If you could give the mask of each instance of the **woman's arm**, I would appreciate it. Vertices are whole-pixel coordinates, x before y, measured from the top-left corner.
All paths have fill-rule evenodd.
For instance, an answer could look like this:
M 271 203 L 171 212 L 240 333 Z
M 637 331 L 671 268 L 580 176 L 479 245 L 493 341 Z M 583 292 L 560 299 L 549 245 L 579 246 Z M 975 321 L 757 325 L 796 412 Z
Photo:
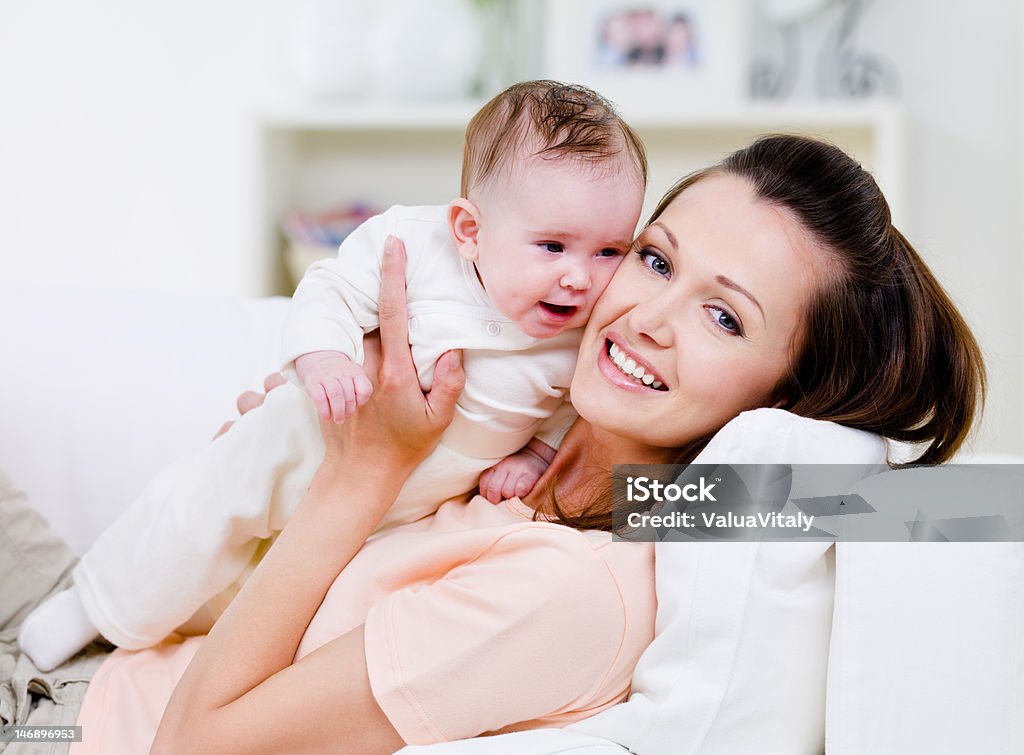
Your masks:
M 237 597 L 212 630 L 176 688 L 166 710 L 153 747 L 153 752 L 266 752 L 349 749 L 357 752 L 392 751 L 403 744 L 372 696 L 366 671 L 361 626 L 292 664 L 301 637 L 335 577 L 353 557 L 397 495 L 408 474 L 431 449 L 450 420 L 463 379 L 460 354 L 448 353 L 438 363 L 433 390 L 426 397 L 419 388 L 408 345 L 404 284 L 404 251 L 395 243 L 385 256 L 380 304 L 382 355 L 373 399 L 342 425 L 321 424 L 327 454 L 291 520 Z

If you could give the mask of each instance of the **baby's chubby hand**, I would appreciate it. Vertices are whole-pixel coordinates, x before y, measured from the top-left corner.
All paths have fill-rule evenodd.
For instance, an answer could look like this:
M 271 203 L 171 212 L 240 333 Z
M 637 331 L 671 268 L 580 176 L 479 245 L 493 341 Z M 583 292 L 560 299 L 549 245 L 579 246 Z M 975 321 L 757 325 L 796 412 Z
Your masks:
M 555 453 L 553 449 L 535 438 L 525 447 L 518 452 L 505 458 L 482 473 L 479 482 L 480 494 L 493 504 L 515 496 L 522 497 L 530 492 L 547 469 Z
M 358 407 L 366 403 L 373 391 L 373 387 L 362 366 L 340 352 L 332 351 L 318 351 L 299 356 L 295 361 L 295 368 L 301 383 L 312 400 L 320 417 L 325 420 L 332 419 L 337 423 L 343 422 L 346 417 L 353 415 Z

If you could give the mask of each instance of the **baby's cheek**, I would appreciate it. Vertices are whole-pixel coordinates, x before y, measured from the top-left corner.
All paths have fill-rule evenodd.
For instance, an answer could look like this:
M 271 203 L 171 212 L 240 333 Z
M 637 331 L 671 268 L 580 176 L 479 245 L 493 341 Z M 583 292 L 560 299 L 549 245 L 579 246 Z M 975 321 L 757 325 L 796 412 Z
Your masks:
M 621 262 L 621 258 L 617 258 L 615 262 L 604 266 L 599 272 L 592 277 L 592 288 L 594 301 L 601 296 L 613 278 Z
M 580 308 L 576 315 L 576 319 L 574 323 L 574 327 L 582 327 L 587 323 L 593 314 L 595 302 L 600 292 L 597 292 L 588 302 L 585 306 Z

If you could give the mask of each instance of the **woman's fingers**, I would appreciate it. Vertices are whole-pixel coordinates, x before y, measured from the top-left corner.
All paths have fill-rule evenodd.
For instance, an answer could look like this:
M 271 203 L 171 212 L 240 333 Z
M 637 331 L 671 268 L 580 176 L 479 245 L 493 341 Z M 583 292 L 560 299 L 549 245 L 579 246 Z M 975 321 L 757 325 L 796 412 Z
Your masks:
M 243 415 L 255 408 L 261 406 L 265 399 L 265 394 L 254 391 L 246 391 L 240 395 L 236 401 L 236 407 L 240 415 Z
M 266 394 L 287 382 L 286 378 L 280 372 L 275 372 L 266 376 L 263 382 L 264 394 L 253 391 L 247 391 L 240 395 L 236 401 L 236 408 L 241 416 L 265 403 Z M 235 421 L 228 421 L 223 424 L 214 436 L 214 440 L 227 432 Z
M 462 351 L 457 349 L 446 352 L 440 359 L 435 366 L 434 378 L 430 392 L 426 396 L 429 412 L 433 419 L 444 427 L 448 425 L 453 415 L 456 402 L 463 389 L 465 382 L 465 375 L 462 362 Z
M 264 378 L 263 385 L 265 393 L 269 393 L 272 390 L 285 384 L 287 381 L 283 374 L 276 372 L 268 375 Z
M 267 393 L 285 383 L 287 379 L 280 373 L 271 373 L 265 377 L 263 383 L 264 393 L 260 393 L 255 391 L 247 391 L 241 394 L 236 401 L 236 407 L 240 414 L 243 415 L 255 408 L 259 407 L 264 403 Z
M 399 365 L 411 367 L 411 356 L 409 348 L 406 302 L 406 283 L 405 276 L 406 256 L 403 242 L 390 235 L 386 240 L 382 268 L 382 277 L 379 301 L 379 323 L 384 365 L 393 368 Z

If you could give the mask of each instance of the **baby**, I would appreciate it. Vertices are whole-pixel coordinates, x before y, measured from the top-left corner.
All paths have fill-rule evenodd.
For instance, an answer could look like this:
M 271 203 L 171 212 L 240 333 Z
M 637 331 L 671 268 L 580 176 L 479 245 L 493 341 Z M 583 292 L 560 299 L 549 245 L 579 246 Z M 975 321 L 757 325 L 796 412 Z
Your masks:
M 53 668 L 99 634 L 120 647 L 135 649 L 154 645 L 173 631 L 205 631 L 228 603 L 296 506 L 324 455 L 318 419 L 342 421 L 370 396 L 371 385 L 363 370 L 363 335 L 377 328 L 382 254 L 394 236 L 406 243 L 409 340 L 421 385 L 428 390 L 436 360 L 449 349 L 462 349 L 466 382 L 453 419 L 434 452 L 415 470 L 380 526 L 413 521 L 431 513 L 444 501 L 479 486 L 491 501 L 528 493 L 543 472 L 574 417 L 566 398 L 582 326 L 630 245 L 642 205 L 647 169 L 642 143 L 605 100 L 588 89 L 546 81 L 517 83 L 491 100 L 472 119 L 466 131 L 461 196 L 446 206 L 395 207 L 363 224 L 342 244 L 337 258 L 311 266 L 295 293 L 283 334 L 285 371 L 293 383 L 270 393 L 262 407 L 243 416 L 230 431 L 194 456 L 166 469 L 102 535 L 74 569 L 74 587 L 49 599 L 24 621 L 18 641 L 40 669 Z

